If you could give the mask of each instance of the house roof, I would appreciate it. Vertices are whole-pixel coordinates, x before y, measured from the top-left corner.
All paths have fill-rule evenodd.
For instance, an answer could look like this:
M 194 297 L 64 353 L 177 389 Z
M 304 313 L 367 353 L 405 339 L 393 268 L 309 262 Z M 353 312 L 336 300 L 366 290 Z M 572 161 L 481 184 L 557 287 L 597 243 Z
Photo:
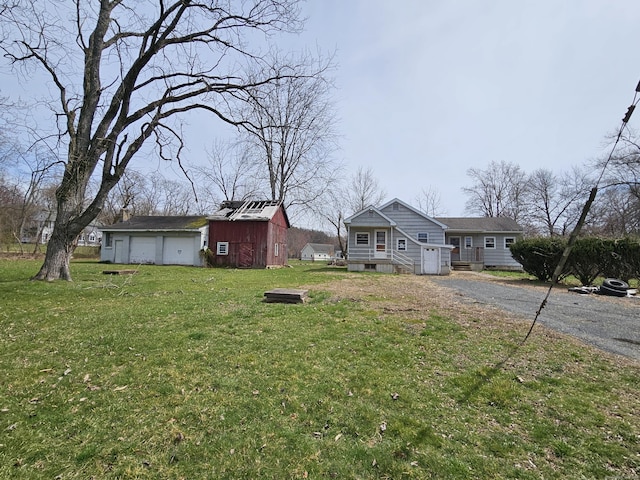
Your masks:
M 281 201 L 267 200 L 248 200 L 246 201 L 226 201 L 222 203 L 218 211 L 208 217 L 209 220 L 222 221 L 267 221 L 271 220 L 281 207 L 288 227 L 291 225 L 283 205 Z
M 308 246 L 312 248 L 312 250 L 316 253 L 322 253 L 331 254 L 334 250 L 334 246 L 330 244 L 308 243 L 302 248 L 304 248 Z
M 389 223 L 390 226 L 396 226 L 396 222 L 383 213 L 377 208 L 373 206 L 370 206 L 352 215 L 344 220 L 343 223 L 347 225 L 351 224 L 352 220 L 368 212 L 374 212 L 380 217 Z
M 438 219 L 434 217 L 431 217 L 425 213 L 414 207 L 408 204 L 397 198 L 394 198 L 383 205 L 379 207 L 381 211 L 394 203 L 399 204 L 428 220 L 436 224 L 445 229 L 448 227 L 445 225 Z
M 119 222 L 102 228 L 103 231 L 190 231 L 197 230 L 207 225 L 207 220 L 206 216 L 134 216 L 124 222 Z
M 513 219 L 505 217 L 437 217 L 437 220 L 447 226 L 449 232 L 455 231 L 464 232 L 522 232 L 523 228 Z

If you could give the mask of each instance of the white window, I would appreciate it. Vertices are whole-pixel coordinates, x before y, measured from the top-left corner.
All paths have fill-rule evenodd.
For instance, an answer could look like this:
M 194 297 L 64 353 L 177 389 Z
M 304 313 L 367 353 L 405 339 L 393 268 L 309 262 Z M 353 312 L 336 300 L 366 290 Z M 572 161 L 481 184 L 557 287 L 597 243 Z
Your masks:
M 277 243 L 275 243 L 274 248 L 274 255 L 277 257 L 279 254 L 279 244 Z
M 473 237 L 469 236 L 466 236 L 465 239 L 465 249 L 471 249 L 473 246 Z
M 511 244 L 515 243 L 515 238 L 513 237 L 505 237 L 504 241 L 504 245 L 505 249 L 509 249 Z
M 357 232 L 356 235 L 356 245 L 360 245 L 361 246 L 365 245 L 368 246 L 369 244 L 369 233 L 367 232 Z
M 496 247 L 496 238 L 494 237 L 486 237 L 484 238 L 485 248 L 488 249 L 495 249 Z
M 428 233 L 429 232 L 419 232 L 417 235 L 417 240 L 420 242 L 424 243 L 428 243 L 429 238 Z
M 96 233 L 91 233 L 89 236 L 89 241 L 91 242 L 95 242 L 96 239 L 95 234 Z
M 407 249 L 407 243 L 406 238 L 398 238 L 397 241 L 397 250 L 400 251 L 406 251 Z
M 228 250 L 229 242 L 217 242 L 217 247 L 216 251 L 217 255 L 228 255 Z

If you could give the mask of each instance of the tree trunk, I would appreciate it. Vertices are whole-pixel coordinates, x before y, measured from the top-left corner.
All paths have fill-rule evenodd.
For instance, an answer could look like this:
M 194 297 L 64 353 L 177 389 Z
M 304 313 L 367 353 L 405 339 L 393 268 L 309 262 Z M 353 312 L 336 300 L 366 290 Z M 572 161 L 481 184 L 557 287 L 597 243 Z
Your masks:
M 60 279 L 68 281 L 72 281 L 70 270 L 70 260 L 74 250 L 76 234 L 69 232 L 68 225 L 64 225 L 56 221 L 51 237 L 48 242 L 47 249 L 44 262 L 39 271 L 31 280 L 41 280 L 52 281 Z

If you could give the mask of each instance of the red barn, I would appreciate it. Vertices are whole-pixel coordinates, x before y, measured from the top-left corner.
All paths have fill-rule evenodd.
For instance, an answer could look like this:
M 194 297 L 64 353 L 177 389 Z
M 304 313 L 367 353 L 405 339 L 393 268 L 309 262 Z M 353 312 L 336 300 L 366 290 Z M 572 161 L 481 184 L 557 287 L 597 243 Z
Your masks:
M 290 225 L 285 209 L 281 202 L 275 201 L 250 201 L 229 201 L 223 202 L 219 210 L 213 215 L 209 217 L 209 247 L 211 251 L 210 261 L 213 266 L 220 266 L 254 268 L 264 268 L 287 265 L 287 230 Z

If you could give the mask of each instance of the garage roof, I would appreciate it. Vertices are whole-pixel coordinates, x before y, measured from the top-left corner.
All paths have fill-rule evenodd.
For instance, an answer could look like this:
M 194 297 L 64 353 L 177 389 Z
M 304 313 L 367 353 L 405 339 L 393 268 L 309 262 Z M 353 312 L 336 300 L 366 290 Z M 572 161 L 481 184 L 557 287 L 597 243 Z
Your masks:
M 207 220 L 206 216 L 132 216 L 129 220 L 111 225 L 102 228 L 103 231 L 194 231 L 207 226 Z

